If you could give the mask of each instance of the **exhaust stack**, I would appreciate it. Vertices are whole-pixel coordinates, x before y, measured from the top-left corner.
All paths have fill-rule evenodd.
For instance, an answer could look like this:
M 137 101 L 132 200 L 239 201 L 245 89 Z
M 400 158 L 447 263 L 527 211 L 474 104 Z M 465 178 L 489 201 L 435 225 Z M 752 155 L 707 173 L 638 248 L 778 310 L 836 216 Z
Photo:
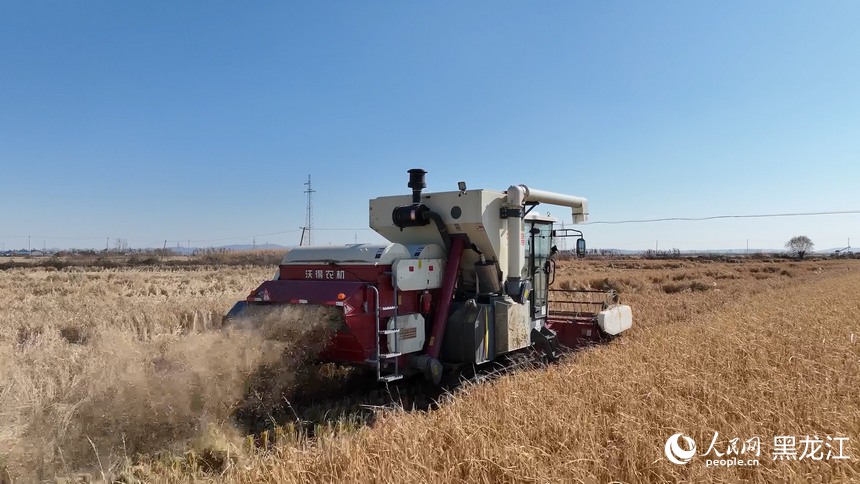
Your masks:
M 507 217 L 508 251 L 507 278 L 505 286 L 506 293 L 512 297 L 522 299 L 524 294 L 529 288 L 523 286 L 523 281 L 529 277 L 523 273 L 525 266 L 525 240 L 523 216 L 523 208 L 526 202 L 535 202 L 570 207 L 574 224 L 586 222 L 588 213 L 588 202 L 585 198 L 530 188 L 525 185 L 512 185 L 507 191 L 506 207 L 512 216 Z

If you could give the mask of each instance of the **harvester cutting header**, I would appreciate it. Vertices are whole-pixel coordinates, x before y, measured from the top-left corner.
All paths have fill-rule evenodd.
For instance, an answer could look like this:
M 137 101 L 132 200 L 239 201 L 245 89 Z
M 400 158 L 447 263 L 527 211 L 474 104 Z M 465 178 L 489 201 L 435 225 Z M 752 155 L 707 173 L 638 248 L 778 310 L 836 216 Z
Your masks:
M 411 169 L 408 184 L 413 194 L 370 199 L 370 227 L 388 240 L 389 244 L 359 244 L 344 246 L 317 246 L 293 248 L 283 259 L 274 279 L 263 283 L 228 313 L 227 320 L 279 304 L 325 306 L 334 326 L 333 338 L 319 356 L 321 361 L 371 367 L 380 381 L 389 382 L 418 371 L 438 384 L 444 368 L 488 363 L 507 353 L 533 349 L 552 360 L 558 358 L 562 346 L 573 347 L 614 336 L 632 326 L 631 307 L 617 304 L 617 295 L 600 291 L 549 290 L 555 278 L 555 238 L 575 237 L 577 255 L 585 254 L 585 242 L 579 230 L 553 230 L 554 218 L 530 213 L 540 203 L 571 207 L 574 224 L 584 222 L 588 214 L 587 199 L 512 184 L 506 191 L 467 189 L 463 181 L 456 192 L 425 193 L 425 170 Z

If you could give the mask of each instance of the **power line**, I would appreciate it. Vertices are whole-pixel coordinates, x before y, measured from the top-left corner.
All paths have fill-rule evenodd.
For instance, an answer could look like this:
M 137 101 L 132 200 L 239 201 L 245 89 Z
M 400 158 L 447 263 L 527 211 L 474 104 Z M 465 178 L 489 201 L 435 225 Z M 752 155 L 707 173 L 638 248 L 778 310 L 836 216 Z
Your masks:
M 843 210 L 840 211 L 800 212 L 793 213 L 761 214 L 720 215 L 701 217 L 670 217 L 650 219 L 607 221 L 597 221 L 587 222 L 581 225 L 648 223 L 675 221 L 702 221 L 722 219 L 765 218 L 807 216 L 814 216 L 860 214 L 860 210 Z M 264 237 L 294 233 L 304 230 L 304 228 L 290 230 L 219 238 L 195 239 L 183 239 L 187 242 L 217 242 L 233 240 L 251 239 L 257 237 Z M 32 237 L 54 240 L 98 240 L 103 237 L 79 237 L 36 235 Z M 317 231 L 367 231 L 374 230 L 366 227 L 345 227 L 341 228 L 313 228 Z M 0 235 L 0 239 L 24 239 L 29 237 L 25 235 Z M 177 240 L 168 240 L 172 243 Z
M 173 243 L 177 241 L 194 242 L 214 242 L 234 240 L 249 239 L 256 237 L 263 237 L 295 233 L 301 231 L 302 229 L 289 230 L 276 232 L 260 233 L 248 235 L 201 239 L 168 239 L 168 242 Z M 31 237 L 49 240 L 101 240 L 106 238 L 102 236 L 86 237 L 75 237 L 44 235 L 32 235 Z M 370 231 L 374 229 L 364 227 L 359 228 L 355 227 L 348 228 L 314 228 L 315 231 Z M 0 235 L 0 239 L 27 239 L 28 235 Z M 153 240 L 152 242 L 162 243 L 164 239 Z M 128 240 L 137 242 L 144 239 L 130 239 Z
M 354 231 L 359 230 L 366 231 L 373 230 L 373 229 L 365 227 L 361 227 L 363 228 L 316 228 L 313 230 L 320 231 Z
M 219 238 L 209 239 L 190 239 L 190 242 L 214 242 L 245 239 L 252 238 L 286 234 L 298 232 L 302 229 L 294 229 L 285 231 L 256 234 L 249 235 L 243 236 L 235 236 Z
M 702 217 L 672 217 L 649 219 L 609 221 L 599 221 L 587 222 L 581 225 L 648 223 L 675 221 L 702 221 L 722 219 L 766 218 L 785 217 L 860 214 L 860 210 L 844 210 L 839 211 L 802 212 L 792 213 L 764 214 L 719 215 Z M 167 240 L 172 243 L 178 240 L 184 240 L 189 243 L 212 242 L 219 242 L 233 240 L 252 239 L 256 237 L 264 237 L 301 232 L 303 228 L 290 230 L 219 238 L 195 239 L 187 239 Z M 35 235 L 31 237 L 53 240 L 99 240 L 103 237 L 74 237 L 39 235 Z M 315 231 L 367 231 L 374 230 L 366 227 L 346 227 L 342 228 L 314 228 Z M 25 235 L 0 235 L 0 239 L 24 239 L 29 237 Z M 135 242 L 142 239 L 134 239 Z
M 671 221 L 702 221 L 720 219 L 764 218 L 779 217 L 812 216 L 832 215 L 855 214 L 860 214 L 860 210 L 846 210 L 842 211 L 804 212 L 795 213 L 761 214 L 727 215 L 721 215 L 702 217 L 672 217 L 652 219 L 627 220 L 613 221 L 601 221 L 587 222 L 582 225 L 611 224 L 647 223 Z

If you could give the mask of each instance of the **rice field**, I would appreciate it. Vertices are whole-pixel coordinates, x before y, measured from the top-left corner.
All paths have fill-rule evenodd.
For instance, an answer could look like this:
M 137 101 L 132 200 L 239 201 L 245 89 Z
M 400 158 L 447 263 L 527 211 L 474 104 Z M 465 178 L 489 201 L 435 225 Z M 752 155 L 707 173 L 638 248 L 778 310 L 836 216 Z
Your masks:
M 559 262 L 557 286 L 615 289 L 634 310 L 634 329 L 611 343 L 567 355 L 559 364 L 505 374 L 478 384 L 467 382 L 450 395 L 432 395 L 441 402 L 430 406 L 405 385 L 374 390 L 371 403 L 330 398 L 355 379 L 338 368 L 307 367 L 306 360 L 318 349 L 295 341 L 321 340 L 316 325 L 297 325 L 288 333 L 221 327 L 221 314 L 274 271 L 269 267 L 221 266 L 118 268 L 17 268 L 0 271 L 0 482 L 27 482 L 62 479 L 119 480 L 126 482 L 220 481 L 237 482 L 473 482 L 850 481 L 860 479 L 860 373 L 860 264 L 855 260 L 738 260 L 734 261 L 617 259 Z M 848 458 L 773 459 L 775 437 L 816 437 Z M 757 437 L 762 441 L 757 466 L 707 466 L 708 457 L 729 456 L 733 437 L 744 441 Z M 696 442 L 697 454 L 686 465 L 671 464 L 664 454 L 667 438 L 679 432 Z M 290 406 L 309 385 L 327 397 L 311 409 Z

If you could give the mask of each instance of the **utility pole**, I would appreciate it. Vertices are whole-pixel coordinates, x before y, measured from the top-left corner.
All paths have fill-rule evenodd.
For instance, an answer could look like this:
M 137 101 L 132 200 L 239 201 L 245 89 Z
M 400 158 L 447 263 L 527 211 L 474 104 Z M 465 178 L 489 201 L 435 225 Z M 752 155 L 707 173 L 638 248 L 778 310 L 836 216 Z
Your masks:
M 311 181 L 311 177 L 312 176 L 308 175 L 308 181 L 303 184 L 308 188 L 303 192 L 307 195 L 306 218 L 305 228 L 307 232 L 307 245 L 312 245 L 312 194 L 316 192 L 312 188 Z
M 31 245 L 31 240 L 30 242 L 31 236 L 28 235 L 28 253 L 30 253 L 32 252 Z
M 747 237 L 746 242 L 746 252 L 748 255 L 749 251 L 749 240 Z
M 357 233 L 354 233 L 354 243 L 357 244 Z

